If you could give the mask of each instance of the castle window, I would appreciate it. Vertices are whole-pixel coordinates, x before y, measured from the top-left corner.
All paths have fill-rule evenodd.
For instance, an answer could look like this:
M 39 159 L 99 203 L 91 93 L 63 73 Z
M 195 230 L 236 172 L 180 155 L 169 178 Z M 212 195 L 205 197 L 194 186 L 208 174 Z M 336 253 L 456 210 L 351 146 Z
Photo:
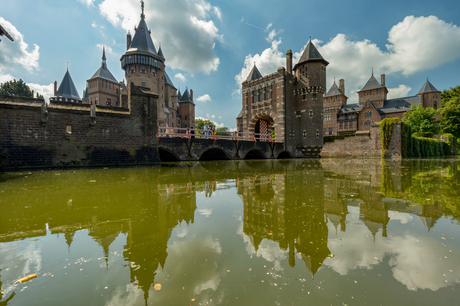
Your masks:
M 353 121 L 350 121 L 349 124 L 350 129 L 353 128 Z
M 326 128 L 323 128 L 323 134 L 326 134 Z
M 142 82 L 142 87 L 145 87 L 145 82 Z
M 437 101 L 433 101 L 433 108 L 436 109 L 437 109 Z
M 187 120 L 187 116 L 185 116 L 185 120 Z
M 306 130 L 303 130 L 303 138 L 306 139 Z
M 133 64 L 130 68 L 130 73 L 135 73 L 135 67 Z
M 112 99 L 108 98 L 107 99 L 106 105 L 108 106 L 112 106 L 111 100 Z
M 329 129 L 329 134 L 332 135 L 333 134 L 333 130 L 331 126 Z
M 319 138 L 319 131 L 317 128 L 316 133 L 316 138 Z
M 340 129 L 343 129 L 343 122 L 340 122 Z
M 313 92 L 316 93 L 316 87 L 313 87 Z
M 316 100 L 316 93 L 313 93 L 313 99 Z
M 311 119 L 313 116 L 313 111 L 310 110 L 309 115 Z
M 145 66 L 141 66 L 141 72 L 142 74 L 146 74 L 146 67 Z
M 259 100 L 262 101 L 263 101 L 263 89 L 259 89 Z
M 306 100 L 306 89 L 303 89 L 303 94 L 302 99 L 305 100 Z
M 66 128 L 66 132 L 67 134 L 71 134 L 72 132 L 71 126 L 69 125 L 67 125 Z
M 267 99 L 271 98 L 270 97 L 270 92 L 269 94 L 270 87 L 266 87 L 265 90 L 266 94 L 265 92 L 266 98 Z
M 348 129 L 348 122 L 345 122 L 344 125 L 345 129 Z

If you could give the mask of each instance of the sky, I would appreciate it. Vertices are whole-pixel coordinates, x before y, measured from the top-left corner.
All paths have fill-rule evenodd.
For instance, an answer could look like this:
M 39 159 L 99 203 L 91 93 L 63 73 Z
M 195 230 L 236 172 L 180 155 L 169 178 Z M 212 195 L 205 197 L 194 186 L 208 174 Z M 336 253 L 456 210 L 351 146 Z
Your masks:
M 183 92 L 186 86 L 194 91 L 197 117 L 211 119 L 219 127 L 235 128 L 237 117 L 242 107 L 241 86 L 255 63 L 263 75 L 270 74 L 285 65 L 285 54 L 290 49 L 294 54 L 294 64 L 300 57 L 310 37 L 322 56 L 330 63 L 327 68 L 327 89 L 337 80 L 344 78 L 348 103 L 358 103 L 357 91 L 365 85 L 373 70 L 376 78 L 380 80 L 380 74 L 385 74 L 390 98 L 416 95 L 427 79 L 440 91 L 460 85 L 460 1 L 441 0 L 437 1 L 420 0 L 416 1 L 325 0 L 321 1 L 293 0 L 287 2 L 271 0 L 232 1 L 204 0 L 145 0 L 145 15 L 156 49 L 161 45 L 166 61 L 166 70 L 176 87 Z M 118 81 L 122 81 L 125 77 L 120 65 L 120 57 L 126 50 L 126 35 L 129 30 L 132 34 L 140 19 L 141 7 L 139 0 L 0 0 L 0 24 L 16 39 L 13 43 L 4 36 L 0 37 L 0 83 L 14 79 L 23 79 L 31 88 L 47 97 L 53 96 L 53 84 L 55 80 L 60 84 L 68 65 L 70 73 L 80 95 L 86 86 L 86 81 L 101 67 L 102 45 L 106 46 L 108 68 Z

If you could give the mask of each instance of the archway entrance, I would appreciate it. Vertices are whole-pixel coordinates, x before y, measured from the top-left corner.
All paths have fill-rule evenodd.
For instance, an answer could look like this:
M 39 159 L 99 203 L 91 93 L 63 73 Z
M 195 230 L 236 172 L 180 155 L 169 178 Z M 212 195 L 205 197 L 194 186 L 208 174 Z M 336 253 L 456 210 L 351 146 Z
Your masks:
M 265 116 L 264 117 L 258 118 L 255 124 L 254 128 L 254 132 L 256 136 L 257 141 L 265 142 L 269 142 L 273 128 L 274 123 L 272 118 Z

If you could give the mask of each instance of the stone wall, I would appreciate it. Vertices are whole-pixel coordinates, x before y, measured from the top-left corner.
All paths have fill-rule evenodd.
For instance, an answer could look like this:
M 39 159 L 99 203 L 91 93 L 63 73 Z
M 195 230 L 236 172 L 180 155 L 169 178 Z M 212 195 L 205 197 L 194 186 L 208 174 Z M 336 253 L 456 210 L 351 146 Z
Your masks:
M 321 157 L 381 157 L 382 153 L 380 130 L 378 124 L 373 124 L 371 127 L 369 132 L 357 132 L 354 137 L 348 137 L 344 139 L 338 139 L 333 142 L 329 142 L 324 144 L 321 154 Z M 385 157 L 392 158 L 401 157 L 401 124 L 398 123 L 393 126 L 393 131 L 390 140 L 390 144 Z
M 6 169 L 59 167 L 66 166 L 85 166 L 131 164 L 151 164 L 159 162 L 158 145 L 156 136 L 157 120 L 157 95 L 148 91 L 143 91 L 132 83 L 129 87 L 128 104 L 129 108 L 121 108 L 80 104 L 52 101 L 49 105 L 45 105 L 43 100 L 29 99 L 18 99 L 4 98 L 0 99 L 0 153 L 9 155 L 9 159 Z

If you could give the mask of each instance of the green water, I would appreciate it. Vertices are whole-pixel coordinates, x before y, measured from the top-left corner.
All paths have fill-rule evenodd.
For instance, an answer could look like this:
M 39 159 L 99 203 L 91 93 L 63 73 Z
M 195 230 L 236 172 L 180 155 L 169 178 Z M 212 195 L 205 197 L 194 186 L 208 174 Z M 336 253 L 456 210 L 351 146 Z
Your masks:
M 286 305 L 458 305 L 460 290 L 460 160 L 427 160 L 382 162 L 377 160 L 324 159 L 319 161 L 298 160 L 183 163 L 158 167 L 27 172 L 0 175 L 0 305 Z M 33 273 L 39 276 L 24 283 L 14 282 Z

